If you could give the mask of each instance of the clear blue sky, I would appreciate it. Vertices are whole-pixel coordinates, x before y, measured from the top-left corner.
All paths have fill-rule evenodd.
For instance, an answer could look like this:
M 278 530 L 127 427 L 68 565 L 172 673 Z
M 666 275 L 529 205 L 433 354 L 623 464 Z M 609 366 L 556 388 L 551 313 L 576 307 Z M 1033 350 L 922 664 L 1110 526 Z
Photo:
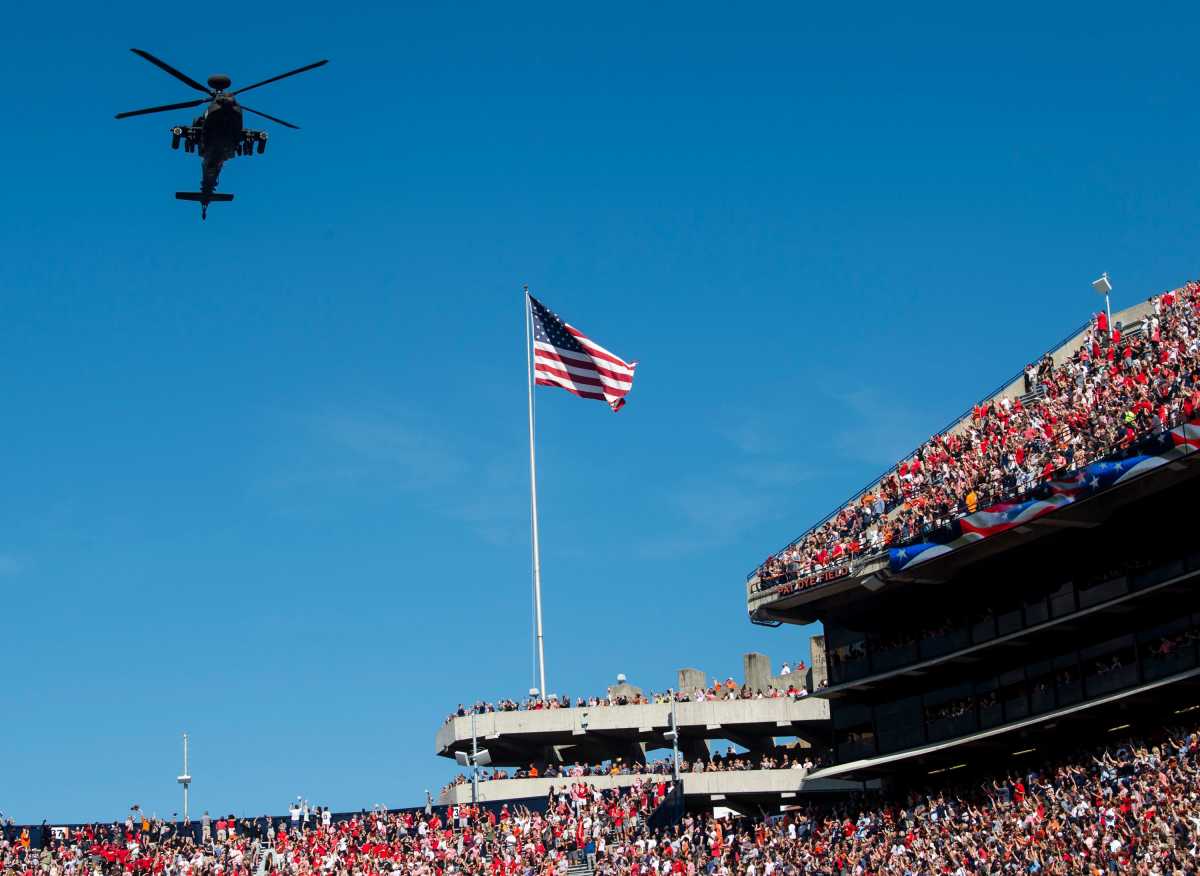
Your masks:
M 874 7 L 833 15 L 800 5 L 412 5 L 251 2 L 215 10 L 170 4 L 16 4 L 7 15 L 0 62 L 5 89 L 0 281 L 3 499 L 0 503 L 1 809 L 21 821 L 115 818 L 134 802 L 161 814 L 178 810 L 179 733 L 193 734 L 194 810 L 279 811 L 298 793 L 336 808 L 417 803 L 452 773 L 432 752 L 435 727 L 459 701 L 521 694 L 532 677 L 521 283 L 609 348 L 642 362 L 629 404 L 619 415 L 555 389 L 538 391 L 549 687 L 574 695 L 602 691 L 616 674 L 663 689 L 681 664 L 734 675 L 746 649 L 791 658 L 806 652 L 806 630 L 753 628 L 745 618 L 743 574 L 912 446 L 1080 322 L 1098 302 L 1087 282 L 1110 270 L 1117 308 L 1197 275 L 1196 6 Z M 198 161 L 169 149 L 169 128 L 188 112 L 116 122 L 114 112 L 190 98 L 189 90 L 128 52 L 132 45 L 153 51 L 198 78 L 228 71 L 236 86 L 326 56 L 328 68 L 248 94 L 247 104 L 303 125 L 297 133 L 273 126 L 267 155 L 231 163 L 221 183 L 238 200 L 213 207 L 207 224 L 171 193 L 197 185 Z

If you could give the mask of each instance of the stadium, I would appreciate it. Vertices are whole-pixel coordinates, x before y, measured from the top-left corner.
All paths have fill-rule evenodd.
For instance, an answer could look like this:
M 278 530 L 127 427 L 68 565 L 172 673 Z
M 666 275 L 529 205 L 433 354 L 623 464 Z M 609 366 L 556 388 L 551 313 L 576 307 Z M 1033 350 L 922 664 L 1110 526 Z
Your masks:
M 1 876 L 1200 876 L 1200 543 L 1193 520 L 1200 479 L 1200 300 L 1194 51 L 1200 6 L 692 4 L 333 4 L 267 0 L 228 11 L 173 4 L 12 4 L 6 17 L 10 134 L 5 139 L 2 298 L 4 501 L 0 502 Z
M 1092 739 L 1097 743 L 1186 723 L 1198 704 L 1196 571 L 1200 568 L 1191 515 L 1200 440 L 1194 362 L 1198 286 L 1190 284 L 1115 315 L 1111 330 L 1104 312 L 1017 379 L 969 411 L 823 522 L 753 571 L 746 586 L 751 621 L 773 625 L 822 620 L 829 683 L 819 694 L 830 703 L 834 764 L 820 776 L 870 777 L 901 784 L 954 770 L 966 776 L 1000 763 L 1038 760 Z
M 560 874 L 831 873 L 1194 872 L 1200 826 L 1200 608 L 1194 502 L 1200 443 L 1200 284 L 1190 283 L 1109 317 L 1104 311 L 788 545 L 765 559 L 746 579 L 746 605 L 752 623 L 774 627 L 821 622 L 808 664 L 775 671 L 765 654 L 747 653 L 741 683 L 683 667 L 668 690 L 648 693 L 621 678 L 602 695 L 572 700 L 540 696 L 458 707 L 435 732 L 435 753 L 470 769 L 420 808 L 333 813 L 301 806 L 273 817 L 215 817 L 174 824 L 132 810 L 123 824 L 4 825 L 4 872 L 64 874 Z

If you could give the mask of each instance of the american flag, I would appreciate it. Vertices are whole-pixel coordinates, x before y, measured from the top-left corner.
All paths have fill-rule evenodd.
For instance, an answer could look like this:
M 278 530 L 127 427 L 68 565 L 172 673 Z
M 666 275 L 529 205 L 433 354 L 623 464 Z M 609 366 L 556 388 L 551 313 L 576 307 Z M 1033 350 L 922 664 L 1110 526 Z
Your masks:
M 530 295 L 529 299 L 533 323 L 535 381 L 538 385 L 559 386 L 583 398 L 605 400 L 615 412 L 624 405 L 626 396 L 631 389 L 636 362 L 629 363 L 595 343 L 547 309 L 542 303 Z

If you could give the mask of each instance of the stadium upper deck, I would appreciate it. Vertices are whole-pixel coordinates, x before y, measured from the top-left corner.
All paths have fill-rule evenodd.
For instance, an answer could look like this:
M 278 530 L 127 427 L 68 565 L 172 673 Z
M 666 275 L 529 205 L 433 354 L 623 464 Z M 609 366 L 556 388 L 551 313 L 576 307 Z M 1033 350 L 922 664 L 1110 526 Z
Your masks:
M 808 622 L 816 616 L 813 603 L 851 591 L 876 590 L 893 580 L 945 579 L 966 563 L 1064 527 L 1095 526 L 1121 506 L 1172 484 L 1197 461 L 1190 456 L 1200 442 L 1200 323 L 1200 285 L 1191 283 L 1116 314 L 1110 327 L 1103 312 L 1018 377 L 947 427 L 832 515 L 757 568 L 746 582 L 750 618 L 758 623 Z
M 489 751 L 493 765 L 519 767 L 623 760 L 628 763 L 645 763 L 647 751 L 670 748 L 672 704 L 668 698 L 644 703 L 641 690 L 626 683 L 610 688 L 610 698 L 635 701 L 637 705 L 564 707 L 533 710 L 488 711 L 475 715 L 452 716 L 436 731 L 435 753 L 448 758 L 471 750 L 473 737 Z M 674 714 L 678 725 L 680 750 L 693 759 L 706 759 L 708 740 L 728 740 L 756 752 L 773 750 L 778 738 L 825 739 L 829 715 L 828 702 L 808 696 L 807 685 L 824 681 L 823 668 L 817 679 L 798 673 L 784 677 L 771 675 L 768 656 L 752 653 L 744 655 L 745 680 L 743 685 L 731 685 L 729 698 L 704 697 L 705 673 L 695 669 L 680 669 Z

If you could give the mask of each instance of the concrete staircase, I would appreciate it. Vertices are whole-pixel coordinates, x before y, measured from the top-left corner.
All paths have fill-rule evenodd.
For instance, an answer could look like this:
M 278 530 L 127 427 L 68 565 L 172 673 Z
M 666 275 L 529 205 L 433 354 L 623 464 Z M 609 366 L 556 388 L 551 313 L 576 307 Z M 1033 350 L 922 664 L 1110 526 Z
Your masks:
M 255 869 L 256 876 L 266 876 L 270 868 L 276 864 L 277 854 L 273 846 L 268 843 L 263 843 L 256 849 L 257 865 Z
M 589 854 L 588 858 L 579 863 L 570 865 L 567 872 L 569 876 L 593 876 L 595 869 L 594 865 L 595 861 L 595 857 Z

